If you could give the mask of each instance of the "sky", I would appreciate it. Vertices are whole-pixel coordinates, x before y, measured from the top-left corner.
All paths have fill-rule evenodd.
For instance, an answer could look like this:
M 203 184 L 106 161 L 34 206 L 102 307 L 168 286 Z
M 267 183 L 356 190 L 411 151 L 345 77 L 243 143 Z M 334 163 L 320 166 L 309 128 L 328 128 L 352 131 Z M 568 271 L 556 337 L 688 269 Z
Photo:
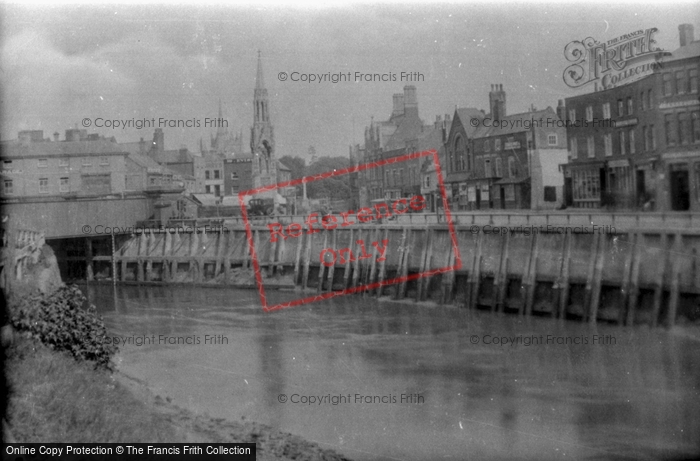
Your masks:
M 678 24 L 694 24 L 696 39 L 700 38 L 700 2 L 608 3 L 568 2 L 564 4 L 480 3 L 360 4 L 296 8 L 279 5 L 248 6 L 126 5 L 0 5 L 0 140 L 16 139 L 18 130 L 43 129 L 45 138 L 82 125 L 84 119 L 91 119 L 88 131 L 126 142 L 152 139 L 154 129 L 95 127 L 96 120 L 190 120 L 192 127 L 164 128 L 166 149 L 185 147 L 198 152 L 200 138 L 209 139 L 216 129 L 204 127 L 205 118 L 216 118 L 220 99 L 231 131 L 243 133 L 244 144 L 248 150 L 258 49 L 261 53 L 278 157 L 289 155 L 306 157 L 311 145 L 319 156 L 348 156 L 348 145 L 364 142 L 364 129 L 372 120 L 387 120 L 392 111 L 392 94 L 401 92 L 406 84 L 416 85 L 420 116 L 428 124 L 438 115 L 453 114 L 455 106 L 487 109 L 490 84 L 502 84 L 506 92 L 508 114 L 556 106 L 558 100 L 593 90 L 589 86 L 575 91 L 564 84 L 561 75 L 568 64 L 563 53 L 566 43 L 591 37 L 602 42 L 639 29 L 657 27 L 656 45 L 671 52 L 679 46 Z M 378 82 L 291 82 L 292 72 L 303 74 L 344 73 L 394 73 L 398 81 Z M 399 82 L 401 72 L 420 72 L 424 81 Z M 287 72 L 287 81 L 279 80 L 280 72 Z

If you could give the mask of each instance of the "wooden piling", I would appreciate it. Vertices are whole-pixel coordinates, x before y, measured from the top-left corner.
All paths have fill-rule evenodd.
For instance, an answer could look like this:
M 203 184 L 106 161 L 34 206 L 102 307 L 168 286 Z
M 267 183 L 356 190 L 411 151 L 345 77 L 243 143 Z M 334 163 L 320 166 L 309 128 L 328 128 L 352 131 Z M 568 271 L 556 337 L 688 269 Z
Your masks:
M 630 278 L 629 291 L 629 301 L 627 309 L 627 316 L 626 325 L 630 326 L 634 325 L 635 317 L 638 304 L 639 288 L 639 281 L 640 266 L 642 257 L 642 253 L 644 246 L 645 238 L 643 233 L 638 233 L 635 244 Z
M 443 277 L 441 285 L 441 289 L 440 304 L 444 304 L 450 302 L 451 300 L 454 283 L 453 275 L 455 272 L 454 270 L 450 270 L 443 273 Z M 453 266 L 455 258 L 453 246 L 450 244 L 446 262 L 447 262 L 446 266 L 449 267 Z
M 360 265 L 359 251 L 355 256 L 355 261 L 353 274 L 352 281 L 352 287 L 354 288 L 358 287 L 358 283 L 360 278 L 361 268 L 360 270 L 361 264 Z M 361 240 L 363 235 L 362 229 L 358 229 L 358 240 Z M 351 248 L 353 245 L 357 245 L 354 239 L 351 243 Z
M 400 268 L 400 276 L 404 279 L 399 285 L 397 294 L 398 299 L 403 299 L 405 296 L 407 285 L 406 277 L 408 276 L 408 271 L 410 251 L 410 240 L 412 233 L 410 228 L 404 228 L 405 242 L 402 261 Z
M 421 254 L 419 272 L 421 274 L 428 270 L 430 248 L 432 244 L 432 239 L 433 229 L 428 228 L 425 232 L 425 238 L 423 250 Z M 426 284 L 429 279 L 426 276 L 421 278 L 417 279 L 417 287 L 415 301 L 417 302 L 423 299 L 426 288 Z
M 630 280 L 632 269 L 632 264 L 635 248 L 635 242 L 636 234 L 630 232 L 628 234 L 627 243 L 628 250 L 625 259 L 621 287 L 621 297 L 618 315 L 618 324 L 622 325 L 626 316 L 626 310 L 629 300 L 629 294 Z
M 308 287 L 308 283 L 310 264 L 310 260 L 311 252 L 313 241 L 313 236 L 316 234 L 308 234 L 308 237 L 306 241 L 307 245 L 305 249 L 304 260 L 304 264 L 302 278 L 302 283 L 301 285 L 302 289 L 306 289 Z
M 300 279 L 301 257 L 302 252 L 302 248 L 306 240 L 308 240 L 308 234 L 303 233 L 299 238 L 297 245 L 295 258 L 294 269 L 294 279 L 293 281 L 295 285 L 299 285 L 301 283 Z M 305 235 L 307 236 L 305 239 Z
M 385 277 L 386 277 L 386 258 L 380 262 L 379 269 L 379 276 L 378 280 L 380 284 L 376 291 L 376 296 L 381 297 L 383 293 Z M 388 228 L 384 228 L 384 240 L 388 240 L 388 235 L 389 231 Z M 387 253 L 388 251 L 388 242 L 387 244 Z
M 595 274 L 593 280 L 591 298 L 591 305 L 589 310 L 590 314 L 589 319 L 589 323 L 596 323 L 602 288 L 602 274 L 606 251 L 607 241 L 604 234 L 598 234 L 600 240 L 598 257 L 596 261 Z
M 319 260 L 319 266 L 318 281 L 317 292 L 323 291 L 323 283 L 325 272 L 326 267 L 323 262 L 321 257 Z M 324 232 L 323 249 L 328 248 L 328 232 Z
M 569 279 L 571 246 L 574 234 L 566 232 L 564 236 L 562 255 L 558 277 L 555 282 L 555 286 L 558 296 L 558 303 L 557 308 L 553 315 L 557 318 L 561 318 L 565 315 L 565 311 L 568 304 Z
M 529 250 L 526 259 L 524 267 L 523 274 L 521 278 L 521 287 L 520 291 L 521 295 L 520 300 L 518 307 L 518 315 L 525 315 L 525 306 L 527 302 L 528 297 L 528 293 L 529 275 L 532 259 L 533 253 L 533 246 L 536 233 L 532 232 L 530 236 L 530 241 Z
M 537 269 L 539 245 L 539 231 L 533 234 L 532 255 L 530 263 L 530 268 L 528 274 L 528 282 L 526 286 L 525 313 L 527 316 L 531 316 L 534 303 L 534 298 L 537 286 Z
M 482 255 L 482 249 L 484 237 L 484 233 L 480 231 L 477 235 L 477 241 L 471 267 L 468 274 L 467 283 L 467 292 L 465 298 L 465 303 L 467 308 L 476 308 L 478 303 L 479 290 L 480 286 Z
M 652 327 L 656 327 L 658 323 L 658 318 L 663 297 L 665 275 L 669 252 L 667 250 L 668 235 L 665 233 L 661 233 L 661 249 L 662 253 L 659 259 L 660 266 L 658 271 L 656 273 L 656 278 L 654 282 L 654 293 L 652 309 L 652 315 L 650 324 Z
M 379 256 L 379 250 L 374 246 L 373 257 L 370 263 L 370 267 L 368 277 L 366 283 L 369 285 L 375 282 L 377 274 L 377 259 Z M 381 241 L 381 229 L 377 228 L 372 231 L 375 237 L 375 241 Z M 372 294 L 371 290 L 366 290 L 363 292 L 363 296 L 368 296 Z
M 351 263 L 350 258 L 348 257 L 345 264 L 343 278 L 344 279 L 343 283 L 344 289 L 348 289 L 350 287 L 350 283 Z M 350 230 L 349 243 L 351 249 L 354 242 L 354 230 L 352 227 Z
M 230 255 L 232 247 L 232 241 L 235 233 L 228 232 L 223 235 L 225 235 L 225 240 L 223 260 L 224 268 L 223 272 L 224 280 L 224 285 L 228 285 L 230 281 L 231 260 Z
M 676 233 L 673 247 L 672 266 L 670 288 L 670 295 L 666 322 L 666 326 L 669 328 L 674 327 L 679 300 L 680 271 L 682 259 L 681 253 L 682 251 L 682 246 L 681 241 L 682 237 L 680 233 Z
M 594 273 L 595 271 L 598 254 L 600 239 L 600 234 L 594 234 L 592 244 L 590 255 L 590 258 L 586 282 L 583 307 L 583 320 L 588 322 L 589 316 L 589 307 L 591 303 Z
M 505 287 L 507 284 L 507 267 L 509 246 L 510 236 L 510 232 L 507 232 L 504 239 L 502 241 L 501 250 L 498 267 L 494 277 L 493 290 L 491 309 L 492 312 L 499 311 L 504 300 Z
M 328 274 L 328 285 L 326 291 L 333 291 L 333 284 L 335 268 L 335 261 L 334 264 L 329 267 Z M 337 251 L 337 229 L 332 229 L 332 248 Z

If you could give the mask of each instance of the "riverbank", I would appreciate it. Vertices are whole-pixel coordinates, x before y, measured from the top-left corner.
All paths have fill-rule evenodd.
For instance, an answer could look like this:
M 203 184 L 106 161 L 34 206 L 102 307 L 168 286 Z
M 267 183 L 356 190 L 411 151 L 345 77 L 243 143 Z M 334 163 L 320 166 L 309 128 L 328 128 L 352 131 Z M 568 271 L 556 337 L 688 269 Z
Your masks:
M 267 426 L 248 421 L 238 422 L 215 419 L 180 408 L 176 404 L 150 392 L 149 387 L 118 372 L 95 370 L 90 362 L 78 362 L 68 355 L 54 351 L 34 341 L 15 333 L 13 343 L 5 349 L 5 371 L 9 393 L 6 417 L 10 437 L 18 442 L 58 442 L 62 441 L 111 443 L 234 442 L 255 442 L 257 447 L 257 459 L 268 461 L 299 460 L 346 460 L 343 456 L 294 435 L 277 431 Z

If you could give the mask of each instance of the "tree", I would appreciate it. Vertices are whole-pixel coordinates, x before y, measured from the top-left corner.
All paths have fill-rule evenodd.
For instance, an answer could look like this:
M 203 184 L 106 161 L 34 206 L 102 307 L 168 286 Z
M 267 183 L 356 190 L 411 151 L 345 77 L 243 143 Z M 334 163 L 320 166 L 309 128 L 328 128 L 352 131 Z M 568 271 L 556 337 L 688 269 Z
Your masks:
M 310 198 L 329 198 L 333 200 L 353 200 L 353 196 L 349 180 L 349 175 L 346 174 L 335 177 L 330 177 L 308 183 L 307 186 L 307 192 Z M 322 174 L 342 170 L 352 165 L 348 158 L 340 157 L 320 157 L 312 164 L 307 167 L 306 176 L 311 175 Z

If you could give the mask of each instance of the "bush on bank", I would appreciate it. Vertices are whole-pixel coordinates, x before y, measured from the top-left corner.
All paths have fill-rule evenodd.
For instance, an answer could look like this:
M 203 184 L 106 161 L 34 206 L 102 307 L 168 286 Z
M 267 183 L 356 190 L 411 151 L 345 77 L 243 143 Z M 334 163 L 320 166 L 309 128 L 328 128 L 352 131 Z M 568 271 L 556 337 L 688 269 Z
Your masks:
M 110 368 L 111 359 L 119 348 L 106 342 L 107 332 L 102 318 L 96 314 L 96 309 L 94 305 L 83 308 L 88 302 L 79 288 L 74 286 L 61 286 L 50 294 L 36 293 L 14 298 L 9 304 L 10 322 L 15 329 L 28 334 L 54 350 L 70 352 L 77 361 L 93 361 L 96 368 Z

